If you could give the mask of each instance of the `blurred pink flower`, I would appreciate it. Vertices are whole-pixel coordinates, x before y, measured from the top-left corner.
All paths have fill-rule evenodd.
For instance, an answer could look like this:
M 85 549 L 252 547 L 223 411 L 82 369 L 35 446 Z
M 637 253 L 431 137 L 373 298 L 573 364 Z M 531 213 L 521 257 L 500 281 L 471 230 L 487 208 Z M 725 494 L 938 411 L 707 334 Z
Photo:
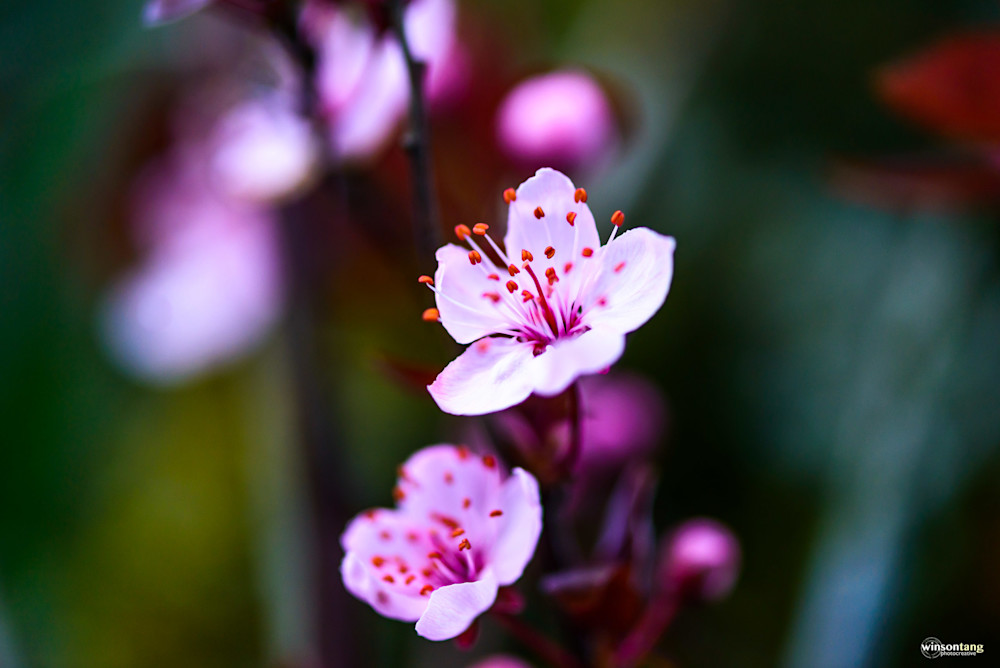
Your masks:
M 571 168 L 597 162 L 607 157 L 615 142 L 616 135 L 614 115 L 603 90 L 593 78 L 581 71 L 558 71 L 527 79 L 510 91 L 500 106 L 497 118 L 497 136 L 500 147 L 510 158 L 520 163 L 529 165 L 548 164 Z
M 145 5 L 143 18 L 147 26 L 180 19 L 197 11 L 216 1 L 214 0 L 149 0 Z
M 154 166 L 137 182 L 136 232 L 148 255 L 140 266 L 119 280 L 109 292 L 102 314 L 102 334 L 113 358 L 128 373 L 155 384 L 178 383 L 236 358 L 261 341 L 281 314 L 283 295 L 275 223 L 269 211 L 220 193 L 205 176 L 206 156 L 194 147 L 183 146 Z
M 230 109 L 217 124 L 211 139 L 211 160 L 212 174 L 220 188 L 232 197 L 250 201 L 271 201 L 287 197 L 302 189 L 314 176 L 320 154 L 310 123 L 294 111 L 290 101 L 280 94 L 265 98 L 253 98 Z
M 739 542 L 735 536 L 727 527 L 711 519 L 700 518 L 688 521 L 676 529 L 668 540 L 660 570 L 660 578 L 669 590 L 678 592 L 685 597 L 700 600 L 714 601 L 725 597 L 734 587 L 740 569 L 741 553 Z
M 535 552 L 542 525 L 542 513 L 537 482 L 529 473 L 516 467 L 509 476 L 503 476 L 494 456 L 473 456 L 466 448 L 438 444 L 416 452 L 401 468 L 395 493 L 398 509 L 374 509 L 354 518 L 340 539 L 346 553 L 340 568 L 346 588 L 384 616 L 404 621 L 415 621 L 417 633 L 430 640 L 446 640 L 462 634 L 478 616 L 493 605 L 499 588 L 517 581 Z
M 662 436 L 665 420 L 665 400 L 657 387 L 637 374 L 595 375 L 579 379 L 582 421 L 582 442 L 577 466 L 579 470 L 605 470 L 624 461 L 646 454 L 656 446 Z
M 438 319 L 458 343 L 476 342 L 443 370 L 428 389 L 442 411 L 462 415 L 488 414 L 518 404 L 534 392 L 547 397 L 563 392 L 577 377 L 602 371 L 618 360 L 624 349 L 625 335 L 641 326 L 655 314 L 665 300 L 672 278 L 675 240 L 642 227 L 615 237 L 625 217 L 619 210 L 612 218 L 613 228 L 607 245 L 601 246 L 595 221 L 586 202 L 586 193 L 558 171 L 545 168 L 504 196 L 510 202 L 504 254 L 488 235 L 484 224 L 475 225 L 475 233 L 460 225 L 455 232 L 470 243 L 472 250 L 450 243 L 437 251 L 438 268 L 433 280 L 421 277 L 436 293 L 436 306 L 425 318 Z M 482 235 L 502 262 L 497 266 L 475 239 Z
M 470 668 L 532 668 L 530 664 L 514 656 L 497 654 L 483 659 L 468 667 Z
M 385 146 L 406 114 L 409 97 L 408 73 L 400 44 L 390 33 L 381 34 L 365 14 L 336 6 L 319 6 L 314 3 L 304 12 L 303 29 L 316 45 L 319 56 L 317 83 L 323 112 L 329 127 L 329 137 L 334 155 L 348 161 L 369 159 Z M 453 92 L 463 64 L 455 38 L 455 6 L 453 0 L 412 0 L 405 9 L 404 22 L 413 56 L 427 65 L 427 93 L 430 100 Z

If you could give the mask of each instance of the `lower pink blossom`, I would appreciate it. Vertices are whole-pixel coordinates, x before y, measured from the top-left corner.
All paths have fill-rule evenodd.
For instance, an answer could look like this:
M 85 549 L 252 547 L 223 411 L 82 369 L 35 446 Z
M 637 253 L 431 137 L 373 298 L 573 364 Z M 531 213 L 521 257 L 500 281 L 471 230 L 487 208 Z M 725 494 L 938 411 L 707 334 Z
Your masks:
M 394 494 L 398 508 L 370 510 L 353 519 L 340 539 L 346 554 L 340 568 L 346 588 L 385 617 L 416 623 L 416 633 L 430 640 L 446 640 L 460 635 L 495 602 L 499 587 L 517 582 L 535 551 L 543 523 L 537 480 L 519 467 L 504 476 L 496 459 L 490 455 L 479 457 L 463 447 L 436 445 L 416 452 L 401 468 Z

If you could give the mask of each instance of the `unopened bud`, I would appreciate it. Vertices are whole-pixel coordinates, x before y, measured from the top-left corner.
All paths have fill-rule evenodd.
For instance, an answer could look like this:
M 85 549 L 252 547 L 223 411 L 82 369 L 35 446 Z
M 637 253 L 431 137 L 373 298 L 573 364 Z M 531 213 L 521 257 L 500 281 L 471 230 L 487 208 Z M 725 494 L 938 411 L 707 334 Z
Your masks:
M 741 561 L 741 552 L 738 540 L 727 527 L 711 519 L 700 518 L 691 520 L 677 528 L 666 544 L 660 568 L 661 583 L 689 600 L 713 601 L 724 598 L 732 589 L 737 579 Z

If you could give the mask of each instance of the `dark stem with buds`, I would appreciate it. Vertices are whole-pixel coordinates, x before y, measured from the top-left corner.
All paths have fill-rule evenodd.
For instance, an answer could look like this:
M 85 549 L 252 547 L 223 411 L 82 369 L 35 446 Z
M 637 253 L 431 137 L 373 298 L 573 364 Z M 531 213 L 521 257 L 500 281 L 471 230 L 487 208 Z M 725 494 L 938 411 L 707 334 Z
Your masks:
M 409 107 L 409 130 L 404 145 L 409 157 L 413 186 L 413 225 L 416 247 L 422 261 L 433 257 L 436 249 L 441 245 L 441 236 L 439 214 L 434 193 L 434 182 L 430 148 L 429 122 L 424 87 L 426 64 L 416 59 L 408 41 L 404 20 L 404 0 L 390 0 L 390 21 L 392 30 L 402 49 L 407 68 L 410 88 Z

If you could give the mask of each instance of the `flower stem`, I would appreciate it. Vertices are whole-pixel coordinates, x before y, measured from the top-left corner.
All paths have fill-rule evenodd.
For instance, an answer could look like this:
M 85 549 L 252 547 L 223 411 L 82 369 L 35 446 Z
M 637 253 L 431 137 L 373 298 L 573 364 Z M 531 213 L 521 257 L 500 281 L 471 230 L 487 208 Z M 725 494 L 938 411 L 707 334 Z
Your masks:
M 546 636 L 537 631 L 515 616 L 493 611 L 493 616 L 509 633 L 534 652 L 543 660 L 555 668 L 583 668 L 583 664 L 561 646 Z
M 410 91 L 409 102 L 409 131 L 404 146 L 409 157 L 413 184 L 413 203 L 415 244 L 421 259 L 432 258 L 436 249 L 441 245 L 439 213 L 434 195 L 434 182 L 430 150 L 429 125 L 424 88 L 425 63 L 416 59 L 408 41 L 404 19 L 404 0 L 390 0 L 391 27 L 401 47 L 407 67 Z

